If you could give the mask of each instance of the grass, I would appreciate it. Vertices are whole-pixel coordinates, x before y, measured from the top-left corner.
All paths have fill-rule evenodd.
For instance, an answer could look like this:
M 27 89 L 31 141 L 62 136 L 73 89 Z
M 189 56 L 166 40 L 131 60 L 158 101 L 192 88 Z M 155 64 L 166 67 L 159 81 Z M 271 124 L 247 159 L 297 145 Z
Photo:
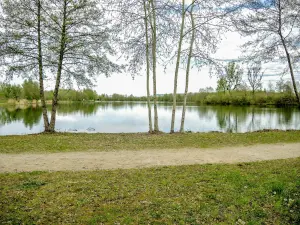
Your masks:
M 12 174 L 0 174 L 0 224 L 139 224 L 268 224 L 300 224 L 300 158 L 293 159 L 231 165 L 203 165 L 168 167 L 153 168 L 149 169 L 82 172 L 39 172 Z
M 236 146 L 260 144 L 287 143 L 300 142 L 300 131 L 290 131 L 286 132 L 282 131 L 272 131 L 268 132 L 240 133 L 197 133 L 175 134 L 158 134 L 152 135 L 144 133 L 128 134 L 78 134 L 66 133 L 44 134 L 17 136 L 0 136 L 0 153 L 13 153 L 38 152 L 42 153 L 61 152 L 92 151 L 130 150 L 157 149 L 199 148 L 211 148 L 231 146 Z

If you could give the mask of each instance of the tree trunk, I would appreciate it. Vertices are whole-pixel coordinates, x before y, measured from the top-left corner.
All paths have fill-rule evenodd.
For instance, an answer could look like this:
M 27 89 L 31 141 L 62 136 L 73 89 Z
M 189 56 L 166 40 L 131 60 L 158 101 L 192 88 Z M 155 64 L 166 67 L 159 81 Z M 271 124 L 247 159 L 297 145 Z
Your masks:
M 184 128 L 186 109 L 186 104 L 188 91 L 189 81 L 189 77 L 191 60 L 193 52 L 193 46 L 195 38 L 195 25 L 194 21 L 193 10 L 194 4 L 192 4 L 191 9 L 190 15 L 192 24 L 192 34 L 190 43 L 190 47 L 189 52 L 187 65 L 186 74 L 186 78 L 185 89 L 183 106 L 182 113 L 180 131 L 182 133 L 184 133 Z
M 156 10 L 155 0 L 151 0 L 152 16 L 153 23 L 152 26 L 152 54 L 153 60 L 152 58 L 153 64 L 153 87 L 154 105 L 154 132 L 159 132 L 158 120 L 157 101 L 156 82 L 156 43 L 157 39 L 156 34 Z
M 42 109 L 44 124 L 44 132 L 48 132 L 49 130 L 49 121 L 47 113 L 47 109 L 45 100 L 44 89 L 43 67 L 42 51 L 41 42 L 41 4 L 40 0 L 38 0 L 37 5 L 38 9 L 37 18 L 38 25 L 37 29 L 38 35 L 38 55 L 39 73 L 39 85 L 40 97 L 41 101 Z
M 289 68 L 292 81 L 294 90 L 297 100 L 297 101 L 300 106 L 300 101 L 299 94 L 297 88 L 296 82 L 295 80 L 293 68 L 289 52 L 288 51 L 287 47 L 285 43 L 285 41 L 282 35 L 283 34 L 280 34 L 281 40 L 284 47 L 288 63 Z
M 279 28 L 278 33 L 280 37 L 281 41 L 285 51 L 287 59 L 290 72 L 290 73 L 292 80 L 294 90 L 297 100 L 297 101 L 300 106 L 300 101 L 299 94 L 297 88 L 296 82 L 295 80 L 293 68 L 289 52 L 286 45 L 285 40 L 282 34 L 282 27 L 281 10 L 282 10 L 281 6 L 281 2 L 280 0 L 278 1 L 279 17 Z
M 181 53 L 182 42 L 183 38 L 183 34 L 185 18 L 185 0 L 182 0 L 182 19 L 180 33 L 178 49 L 177 56 L 175 72 L 174 81 L 173 101 L 172 117 L 171 122 L 171 128 L 170 133 L 174 133 L 175 118 L 176 110 L 176 100 L 177 88 L 177 84 L 179 68 Z
M 144 20 L 145 26 L 146 44 L 146 66 L 147 80 L 146 84 L 147 94 L 147 100 L 148 112 L 149 128 L 149 132 L 151 133 L 153 132 L 152 121 L 152 117 L 150 99 L 150 89 L 149 85 L 150 75 L 150 71 L 149 52 L 149 48 L 148 31 L 148 19 L 146 3 L 147 0 L 145 0 L 143 1 L 144 5 L 144 12 L 145 16 Z
M 51 118 L 49 129 L 51 132 L 55 132 L 56 113 L 57 109 L 58 99 L 58 94 L 60 85 L 62 70 L 63 61 L 64 57 L 64 53 L 66 45 L 66 28 L 67 0 L 64 0 L 63 17 L 62 27 L 60 45 L 60 49 L 58 63 L 58 67 L 56 81 L 55 87 L 53 95 L 52 105 Z

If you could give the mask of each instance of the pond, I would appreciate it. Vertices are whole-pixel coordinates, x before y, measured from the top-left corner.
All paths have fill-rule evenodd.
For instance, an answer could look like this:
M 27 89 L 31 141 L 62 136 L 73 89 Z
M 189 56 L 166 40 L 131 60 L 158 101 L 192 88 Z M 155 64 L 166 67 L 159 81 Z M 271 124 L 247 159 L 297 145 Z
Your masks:
M 186 115 L 185 128 L 187 131 L 198 132 L 221 131 L 219 132 L 248 132 L 265 129 L 279 129 L 283 130 L 292 129 L 300 129 L 300 110 L 296 108 L 271 108 L 249 107 L 219 106 L 198 106 L 188 105 Z M 119 133 L 148 132 L 147 104 L 143 102 L 108 102 L 102 103 L 78 103 L 62 104 L 58 106 L 57 117 L 56 130 L 62 132 L 92 132 L 115 133 Z M 17 135 L 38 133 L 43 131 L 42 109 L 39 107 L 32 107 L 24 108 L 0 106 L 0 135 Z M 164 132 L 169 132 L 170 126 L 172 104 L 160 103 L 158 109 L 160 130 Z M 175 130 L 179 130 L 181 116 L 182 106 L 177 106 Z

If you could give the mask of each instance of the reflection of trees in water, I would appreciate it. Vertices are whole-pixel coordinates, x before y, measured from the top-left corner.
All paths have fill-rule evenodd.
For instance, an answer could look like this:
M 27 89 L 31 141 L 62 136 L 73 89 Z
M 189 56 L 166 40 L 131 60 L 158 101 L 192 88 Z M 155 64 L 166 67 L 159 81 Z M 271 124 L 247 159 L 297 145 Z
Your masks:
M 296 130 L 300 123 L 300 111 L 295 108 L 270 108 L 248 107 L 241 107 L 221 106 L 217 106 L 212 108 L 212 109 L 216 111 L 216 115 L 220 129 L 227 132 L 240 132 L 244 129 L 247 131 L 251 131 L 263 129 L 271 129 L 269 128 L 278 129 L 282 126 L 290 127 L 288 126 L 292 125 Z M 276 127 L 271 127 L 273 125 Z
M 213 106 L 201 106 L 197 107 L 193 107 L 187 108 L 187 111 L 192 110 L 193 110 L 197 109 L 199 117 L 202 118 L 204 118 L 206 120 L 210 120 L 215 116 L 216 112 L 216 111 Z
M 85 116 L 87 116 L 92 115 L 96 113 L 98 108 L 98 104 L 90 103 L 71 103 L 69 104 L 59 104 L 57 111 L 59 114 L 63 115 L 67 115 L 71 113 L 77 113 L 77 112 L 81 113 Z M 50 107 L 49 109 L 51 109 Z
M 297 113 L 295 108 L 290 108 L 291 107 L 287 108 L 279 108 L 278 111 L 279 115 L 278 116 L 278 123 L 281 125 L 290 124 L 292 121 L 294 112 L 295 113 Z M 298 111 L 299 113 L 299 110 Z
M 244 123 L 247 119 L 248 111 L 249 109 L 246 107 L 233 107 L 219 106 L 216 108 L 217 112 L 216 111 L 218 123 L 221 129 L 227 132 L 239 132 L 240 125 Z
M 200 106 L 198 107 L 187 107 L 187 112 L 197 112 L 202 122 L 203 121 L 212 121 L 216 118 L 219 129 L 226 132 L 233 132 L 252 131 L 262 129 L 273 129 L 285 127 L 288 129 L 300 129 L 300 110 L 296 108 L 273 108 L 245 107 L 223 106 Z M 141 103 L 131 102 L 99 102 L 95 103 L 80 103 L 60 104 L 57 112 L 63 115 L 67 115 L 78 112 L 82 113 L 85 116 L 94 115 L 99 110 L 104 111 L 111 110 L 118 111 L 126 109 L 135 110 L 135 107 L 143 108 L 147 109 L 147 104 L 142 102 Z M 42 109 L 38 107 L 31 107 L 24 109 L 20 109 L 13 107 L 11 108 L 0 108 L 0 126 L 3 125 L 18 121 L 23 122 L 25 126 L 30 128 L 39 123 L 42 117 Z M 159 105 L 159 109 L 171 112 L 171 104 L 161 103 Z M 180 105 L 178 109 L 182 109 Z
M 7 124 L 14 122 L 21 121 L 26 126 L 24 127 L 28 127 L 31 129 L 32 127 L 40 122 L 42 115 L 42 109 L 39 107 L 30 107 L 28 108 L 23 109 L 15 108 L 2 108 L 0 111 L 0 124 L 4 125 Z

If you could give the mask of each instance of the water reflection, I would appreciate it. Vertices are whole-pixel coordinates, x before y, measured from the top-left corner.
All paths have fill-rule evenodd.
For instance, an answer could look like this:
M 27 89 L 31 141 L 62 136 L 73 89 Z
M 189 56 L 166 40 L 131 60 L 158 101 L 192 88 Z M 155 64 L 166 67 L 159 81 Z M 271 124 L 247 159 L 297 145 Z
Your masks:
M 247 107 L 219 106 L 191 106 L 187 107 L 185 128 L 188 130 L 198 132 L 219 131 L 226 132 L 245 132 L 266 129 L 300 129 L 300 111 L 296 108 L 269 108 Z M 107 103 L 76 103 L 59 105 L 57 113 L 57 131 L 98 132 L 118 133 L 121 132 L 147 132 L 148 128 L 147 109 L 146 103 L 138 103 L 111 102 Z M 16 108 L 17 107 L 2 108 L 0 110 L 0 135 L 37 133 L 43 131 L 42 111 L 40 107 Z M 170 128 L 172 105 L 167 103 L 160 103 L 158 108 L 160 131 L 168 132 Z M 177 131 L 180 125 L 180 119 L 182 107 L 178 105 L 175 124 Z
M 14 122 L 19 122 L 23 123 L 26 128 L 32 129 L 34 125 L 36 125 L 40 123 L 42 116 L 42 109 L 39 107 L 32 107 L 23 109 L 10 107 L 11 108 L 0 108 L 0 123 L 1 125 L 5 125 L 10 124 Z

